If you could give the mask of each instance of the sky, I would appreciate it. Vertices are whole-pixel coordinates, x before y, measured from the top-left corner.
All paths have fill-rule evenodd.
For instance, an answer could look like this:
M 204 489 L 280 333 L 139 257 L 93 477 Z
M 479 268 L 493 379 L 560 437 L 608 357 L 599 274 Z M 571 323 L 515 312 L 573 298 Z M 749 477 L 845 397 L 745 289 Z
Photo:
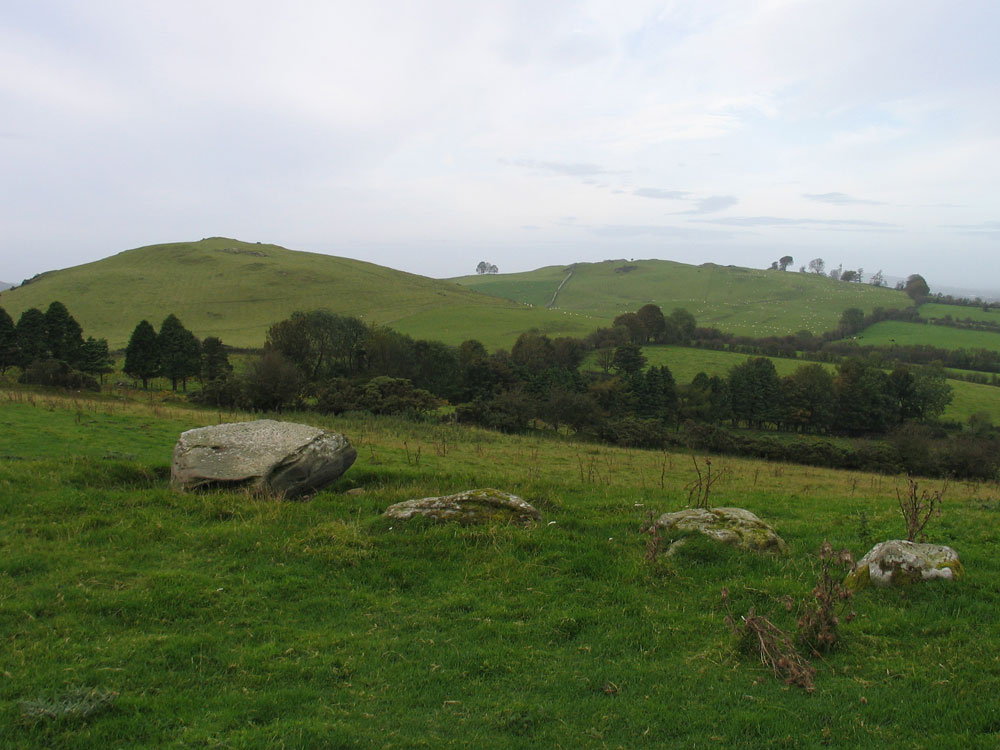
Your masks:
M 521 0 L 297 1 L 0 0 L 0 279 L 12 282 L 150 244 L 223 236 L 355 258 L 437 278 L 473 273 L 482 259 L 507 272 L 605 259 L 648 258 L 761 267 L 790 254 L 794 271 L 818 256 L 834 267 L 898 277 L 920 272 L 932 286 L 1000 290 L 1000 56 L 996 51 L 1000 4 L 997 0 Z

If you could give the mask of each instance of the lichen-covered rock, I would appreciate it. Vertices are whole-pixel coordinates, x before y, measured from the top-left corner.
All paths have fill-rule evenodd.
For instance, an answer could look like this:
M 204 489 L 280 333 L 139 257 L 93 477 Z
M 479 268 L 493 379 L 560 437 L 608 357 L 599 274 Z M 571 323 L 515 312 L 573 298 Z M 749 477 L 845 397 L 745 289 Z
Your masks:
M 668 547 L 668 554 L 676 550 L 678 544 L 682 544 L 687 536 L 693 533 L 699 533 L 719 542 L 754 551 L 784 554 L 787 550 L 787 545 L 771 527 L 746 509 L 721 507 L 717 508 L 691 508 L 664 514 L 655 522 L 654 527 L 664 537 L 675 537 Z
M 844 587 L 855 590 L 871 585 L 884 587 L 903 585 L 932 580 L 953 580 L 964 576 L 964 569 L 955 550 L 947 546 L 918 543 L 902 540 L 888 540 L 878 544 L 861 559 L 845 579 Z
M 345 436 L 306 425 L 268 420 L 223 424 L 193 429 L 183 432 L 174 449 L 171 477 L 172 487 L 181 490 L 221 487 L 239 487 L 243 486 L 288 497 L 297 497 L 314 493 L 339 478 L 354 462 L 357 453 Z
M 425 517 L 440 521 L 452 521 L 464 524 L 477 524 L 495 521 L 524 524 L 541 520 L 541 514 L 530 504 L 520 497 L 491 488 L 470 490 L 451 495 L 409 500 L 391 506 L 383 513 L 387 517 L 395 520 L 404 521 L 417 517 Z

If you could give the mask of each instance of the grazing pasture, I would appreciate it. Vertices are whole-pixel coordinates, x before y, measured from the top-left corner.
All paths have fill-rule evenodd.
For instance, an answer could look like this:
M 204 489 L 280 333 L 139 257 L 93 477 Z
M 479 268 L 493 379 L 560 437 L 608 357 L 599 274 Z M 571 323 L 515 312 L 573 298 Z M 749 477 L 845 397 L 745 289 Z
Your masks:
M 162 747 L 298 748 L 531 747 L 995 747 L 1000 739 L 1000 648 L 999 487 L 995 484 L 920 482 L 945 493 L 944 511 L 927 528 L 928 539 L 957 548 L 968 571 L 964 581 L 858 593 L 856 620 L 841 625 L 837 649 L 816 660 L 815 692 L 783 684 L 727 628 L 719 594 L 726 587 L 736 617 L 754 608 L 794 632 L 797 606 L 786 612 L 782 599 L 808 600 L 819 571 L 818 551 L 825 539 L 859 557 L 877 541 L 905 533 L 895 497 L 904 479 L 716 457 L 711 504 L 744 507 L 774 525 L 791 548 L 787 558 L 756 556 L 695 541 L 668 558 L 642 530 L 652 516 L 685 506 L 695 474 L 691 455 L 603 447 L 538 435 L 506 436 L 474 429 L 360 416 L 282 415 L 345 432 L 358 448 L 358 462 L 336 485 L 303 503 L 240 493 L 175 494 L 167 484 L 172 445 L 181 429 L 254 416 L 203 411 L 149 401 L 87 400 L 15 391 L 0 394 L 0 746 L 5 748 Z M 389 523 L 380 514 L 392 502 L 481 486 L 510 490 L 537 505 L 544 521 L 529 527 Z

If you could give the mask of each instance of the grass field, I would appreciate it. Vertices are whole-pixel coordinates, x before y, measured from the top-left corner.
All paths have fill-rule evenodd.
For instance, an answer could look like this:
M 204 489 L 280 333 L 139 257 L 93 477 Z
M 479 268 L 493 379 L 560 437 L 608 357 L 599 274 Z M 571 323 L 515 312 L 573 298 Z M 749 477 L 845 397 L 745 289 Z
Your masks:
M 969 575 L 962 582 L 860 593 L 857 619 L 841 627 L 841 647 L 818 662 L 815 693 L 782 684 L 750 653 L 742 652 L 724 624 L 719 591 L 727 586 L 737 615 L 754 605 L 788 628 L 794 624 L 776 598 L 807 596 L 817 577 L 817 551 L 825 538 L 859 556 L 876 541 L 901 534 L 892 478 L 717 457 L 714 504 L 746 507 L 774 524 L 791 547 L 788 558 L 761 557 L 694 543 L 673 558 L 646 559 L 646 517 L 683 506 L 693 474 L 689 457 L 374 418 L 300 419 L 347 432 L 359 450 L 359 461 L 337 485 L 306 503 L 265 501 L 237 492 L 178 495 L 166 486 L 171 449 L 180 429 L 244 416 L 117 401 L 92 401 L 0 393 L 0 623 L 0 746 L 7 748 L 173 747 L 284 748 L 343 747 L 839 747 L 988 748 L 1000 742 L 1000 707 L 995 698 L 1000 672 L 1000 563 L 997 558 L 1000 487 L 950 483 L 943 515 L 928 528 L 930 540 L 958 548 Z M 390 525 L 379 514 L 392 502 L 471 487 L 496 485 L 535 502 L 545 519 L 533 528 Z
M 975 321 L 983 321 L 1000 323 L 1000 310 L 992 306 L 988 311 L 984 311 L 979 307 L 950 305 L 934 303 L 925 303 L 918 308 L 921 316 L 928 319 L 939 319 L 948 316 L 956 320 L 971 319 Z
M 890 321 L 883 321 L 867 328 L 855 338 L 860 345 L 887 346 L 894 344 L 901 346 L 926 345 L 946 349 L 985 349 L 1000 352 L 1000 333 L 960 329 L 939 325 Z
M 755 356 L 743 354 L 675 346 L 648 346 L 642 348 L 649 366 L 668 366 L 678 384 L 688 384 L 700 371 L 710 375 L 726 376 L 732 368 Z M 1000 388 L 957 380 L 948 380 L 953 389 L 953 399 L 941 419 L 965 423 L 973 413 L 984 412 L 991 415 L 994 423 L 1000 423 Z M 772 361 L 779 376 L 791 375 L 799 366 L 812 363 L 806 360 L 767 357 Z M 598 370 L 592 353 L 584 365 L 585 369 Z M 832 372 L 836 370 L 835 365 L 820 363 Z
M 688 308 L 701 326 L 713 326 L 729 332 L 760 337 L 791 334 L 804 329 L 816 333 L 835 329 L 845 308 L 857 307 L 869 312 L 876 307 L 904 308 L 912 304 L 903 292 L 868 285 L 838 282 L 817 274 L 778 272 L 708 264 L 695 266 L 660 260 L 615 261 L 542 268 L 528 273 L 460 277 L 454 280 L 469 288 L 536 305 L 547 304 L 571 270 L 572 275 L 556 298 L 554 308 L 611 319 L 624 312 L 634 311 L 646 303 L 658 304 L 667 314 L 676 307 Z
M 199 337 L 218 336 L 227 344 L 240 347 L 262 346 L 268 327 L 296 311 L 322 308 L 390 326 L 403 333 L 458 344 L 469 338 L 477 338 L 490 348 L 510 347 L 520 332 L 532 327 L 557 334 L 567 328 L 566 315 L 470 291 L 454 283 L 408 274 L 365 262 L 222 238 L 211 238 L 197 242 L 156 245 L 127 251 L 93 263 L 46 274 L 26 285 L 0 294 L 0 304 L 15 320 L 29 306 L 45 310 L 54 299 L 64 302 L 88 335 L 107 338 L 112 348 L 123 348 L 137 323 L 145 317 L 156 327 L 172 311 Z M 581 336 L 598 326 L 581 323 L 571 329 Z

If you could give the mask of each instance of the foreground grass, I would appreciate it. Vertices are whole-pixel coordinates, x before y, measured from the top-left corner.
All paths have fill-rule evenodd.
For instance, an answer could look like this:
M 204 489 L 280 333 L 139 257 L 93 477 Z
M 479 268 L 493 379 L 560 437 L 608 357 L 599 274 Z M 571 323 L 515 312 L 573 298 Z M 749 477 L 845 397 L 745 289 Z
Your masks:
M 815 581 L 816 552 L 824 538 L 859 555 L 877 540 L 900 535 L 892 478 L 720 458 L 712 465 L 725 475 L 714 488 L 713 503 L 746 507 L 774 523 L 793 550 L 785 559 L 761 558 L 695 544 L 674 559 L 645 560 L 646 537 L 638 531 L 649 514 L 683 507 L 692 473 L 690 457 L 363 417 L 309 422 L 346 431 L 359 450 L 359 460 L 338 485 L 303 503 L 264 501 L 239 492 L 180 495 L 167 488 L 170 451 L 180 429 L 244 416 L 15 394 L 0 403 L 0 634 L 0 747 L 550 747 L 859 746 L 895 742 L 904 747 L 994 747 L 1000 737 L 1000 708 L 994 699 L 1000 673 L 1000 564 L 995 560 L 1000 493 L 996 485 L 951 484 L 944 516 L 930 529 L 932 540 L 957 547 L 969 572 L 963 583 L 864 593 L 858 599 L 859 618 L 843 628 L 842 648 L 818 663 L 817 690 L 812 695 L 776 682 L 752 655 L 740 654 L 723 624 L 718 592 L 728 586 L 739 610 L 772 608 L 774 596 L 805 596 Z M 392 525 L 379 516 L 387 505 L 405 499 L 493 484 L 534 501 L 546 520 L 533 528 Z M 55 719 L 33 709 L 52 706 Z

